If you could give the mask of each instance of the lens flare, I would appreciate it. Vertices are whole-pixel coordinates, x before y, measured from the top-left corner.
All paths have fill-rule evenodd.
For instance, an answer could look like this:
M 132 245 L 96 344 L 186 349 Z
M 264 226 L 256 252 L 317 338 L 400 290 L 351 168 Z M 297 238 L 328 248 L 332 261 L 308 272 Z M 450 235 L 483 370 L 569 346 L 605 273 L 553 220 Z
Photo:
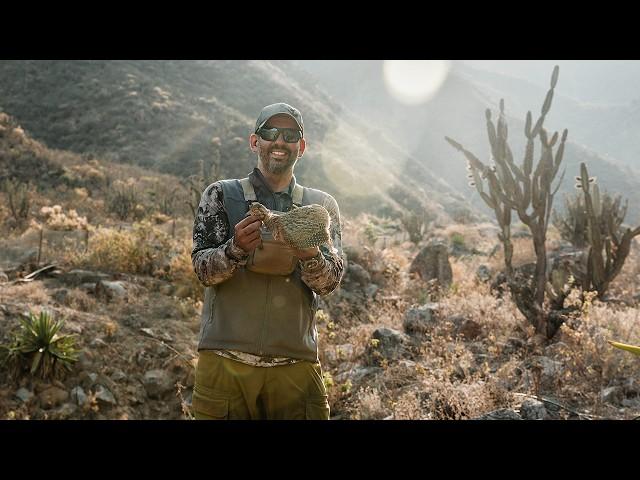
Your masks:
M 426 102 L 435 95 L 446 79 L 451 66 L 449 61 L 445 60 L 385 60 L 383 66 L 384 82 L 389 92 L 396 100 L 409 105 L 415 105 Z

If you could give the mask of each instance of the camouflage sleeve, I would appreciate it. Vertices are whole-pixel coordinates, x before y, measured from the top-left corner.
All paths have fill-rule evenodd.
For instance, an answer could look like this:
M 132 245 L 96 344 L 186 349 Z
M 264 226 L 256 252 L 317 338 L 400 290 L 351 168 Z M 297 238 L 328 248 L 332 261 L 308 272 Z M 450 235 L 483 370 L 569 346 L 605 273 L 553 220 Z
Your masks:
M 320 252 L 316 258 L 321 261 L 316 267 L 310 268 L 305 267 L 305 262 L 301 262 L 302 268 L 301 277 L 304 283 L 318 295 L 327 295 L 335 290 L 338 286 L 342 278 L 344 271 L 344 264 L 341 240 L 341 229 L 339 208 L 334 198 L 328 195 L 323 204 L 329 213 L 331 220 L 330 233 L 332 245 L 327 244 L 319 245 Z
M 238 266 L 246 264 L 248 256 L 238 247 L 234 243 L 227 215 L 224 209 L 222 186 L 217 182 L 206 188 L 202 195 L 196 216 L 194 220 L 193 235 L 192 263 L 196 274 L 201 283 L 206 286 L 211 286 L 223 282 L 232 276 Z

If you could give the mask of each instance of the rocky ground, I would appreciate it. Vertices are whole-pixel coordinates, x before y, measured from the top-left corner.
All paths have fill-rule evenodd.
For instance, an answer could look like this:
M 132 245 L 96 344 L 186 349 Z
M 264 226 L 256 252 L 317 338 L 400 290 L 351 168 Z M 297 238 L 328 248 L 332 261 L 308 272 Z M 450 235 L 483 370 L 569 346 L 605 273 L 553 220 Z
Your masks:
M 349 261 L 343 284 L 336 292 L 322 300 L 317 319 L 321 346 L 320 355 L 334 419 L 561 419 L 634 418 L 640 415 L 640 388 L 635 357 L 606 346 L 606 338 L 638 343 L 636 289 L 622 289 L 637 277 L 639 269 L 635 252 L 619 281 L 617 302 L 592 302 L 577 324 L 565 326 L 551 342 L 536 338 L 507 295 L 497 296 L 490 286 L 499 271 L 500 261 L 491 251 L 495 243 L 493 229 L 485 227 L 464 231 L 470 248 L 449 242 L 430 251 L 399 239 L 385 248 L 352 240 L 345 247 Z M 178 285 L 149 275 L 111 274 L 62 266 L 43 273 L 30 282 L 15 281 L 25 274 L 15 269 L 0 275 L 0 340 L 6 343 L 20 316 L 45 308 L 66 319 L 63 332 L 76 334 L 81 353 L 79 360 L 64 378 L 47 381 L 24 375 L 13 381 L 6 370 L 0 371 L 0 419 L 188 419 L 197 353 L 196 348 L 201 302 L 184 296 Z M 427 270 L 441 276 L 445 289 L 420 277 Z M 521 259 L 531 254 L 522 249 Z M 426 260 L 417 266 L 415 258 Z

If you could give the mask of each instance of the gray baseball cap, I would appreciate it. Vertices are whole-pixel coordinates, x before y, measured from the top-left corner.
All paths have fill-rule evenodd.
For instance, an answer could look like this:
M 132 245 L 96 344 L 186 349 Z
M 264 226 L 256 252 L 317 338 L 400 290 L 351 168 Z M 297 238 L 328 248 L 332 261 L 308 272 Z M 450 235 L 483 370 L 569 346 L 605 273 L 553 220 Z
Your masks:
M 254 133 L 256 133 L 269 119 L 275 115 L 280 114 L 288 115 L 290 117 L 295 120 L 304 137 L 304 132 L 302 116 L 299 110 L 286 103 L 276 103 L 264 107 L 260 113 L 256 123 Z

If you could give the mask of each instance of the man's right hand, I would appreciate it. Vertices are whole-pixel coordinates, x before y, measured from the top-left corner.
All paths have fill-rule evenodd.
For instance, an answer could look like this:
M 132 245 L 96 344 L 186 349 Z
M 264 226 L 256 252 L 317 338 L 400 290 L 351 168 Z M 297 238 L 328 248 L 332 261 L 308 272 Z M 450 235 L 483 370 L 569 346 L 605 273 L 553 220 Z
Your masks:
M 257 216 L 249 215 L 234 226 L 234 244 L 247 253 L 251 253 L 261 242 L 261 238 L 260 229 L 262 222 Z

